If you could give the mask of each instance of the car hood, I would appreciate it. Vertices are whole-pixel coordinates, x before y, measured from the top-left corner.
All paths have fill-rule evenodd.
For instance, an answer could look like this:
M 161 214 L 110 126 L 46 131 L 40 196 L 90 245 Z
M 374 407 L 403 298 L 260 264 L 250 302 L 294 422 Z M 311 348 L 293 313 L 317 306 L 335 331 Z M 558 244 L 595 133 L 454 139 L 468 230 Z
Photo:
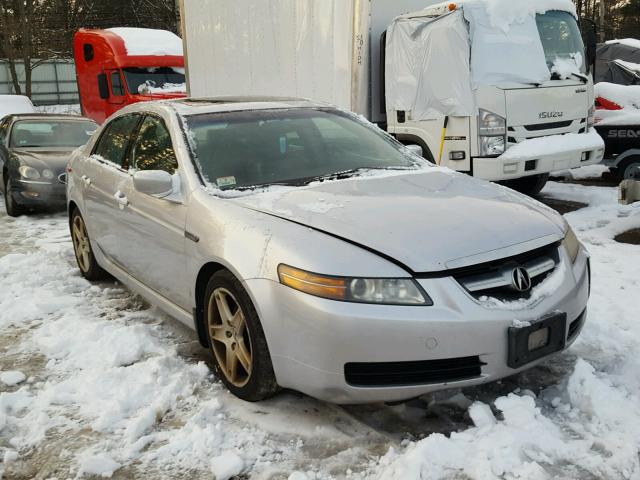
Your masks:
M 433 167 L 419 172 L 406 172 L 325 182 L 301 188 L 272 187 L 263 192 L 231 199 L 245 207 L 301 224 L 341 238 L 392 259 L 411 272 L 427 273 L 468 266 L 507 257 L 550 244 L 563 238 L 567 225 L 559 214 L 542 204 L 509 189 L 442 168 Z
M 38 149 L 13 149 L 11 153 L 20 159 L 25 164 L 40 169 L 48 168 L 58 174 L 64 171 L 74 149 L 48 149 L 40 148 Z

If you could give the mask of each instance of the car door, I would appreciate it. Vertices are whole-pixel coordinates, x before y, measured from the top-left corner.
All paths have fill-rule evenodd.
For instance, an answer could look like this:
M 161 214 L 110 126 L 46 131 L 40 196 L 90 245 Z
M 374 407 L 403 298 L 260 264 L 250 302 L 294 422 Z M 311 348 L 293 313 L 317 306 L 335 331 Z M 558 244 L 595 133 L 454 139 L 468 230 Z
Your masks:
M 132 179 L 129 173 L 128 156 L 131 140 L 143 117 L 139 114 L 129 114 L 115 118 L 106 126 L 91 153 L 81 167 L 81 176 L 82 194 L 86 211 L 85 220 L 90 236 L 104 255 L 119 266 L 123 264 L 120 238 L 122 234 L 121 213 L 127 204 L 127 193 L 131 190 Z
M 122 262 L 127 272 L 139 281 L 179 306 L 188 310 L 190 304 L 186 279 L 185 235 L 186 209 L 181 193 L 176 191 L 168 197 L 162 198 L 139 192 L 132 188 L 127 194 L 128 204 L 121 214 L 120 222 Z M 170 133 L 165 123 L 159 116 L 147 115 L 142 122 L 132 143 L 130 154 L 130 163 L 133 172 L 145 170 L 160 170 L 170 173 L 176 180 L 175 184 L 179 186 L 179 167 Z

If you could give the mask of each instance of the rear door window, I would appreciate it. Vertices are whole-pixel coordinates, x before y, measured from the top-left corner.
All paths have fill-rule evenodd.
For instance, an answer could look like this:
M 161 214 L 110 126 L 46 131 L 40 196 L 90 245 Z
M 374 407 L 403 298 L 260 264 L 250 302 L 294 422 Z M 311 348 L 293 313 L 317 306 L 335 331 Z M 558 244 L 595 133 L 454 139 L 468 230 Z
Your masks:
M 128 151 L 132 136 L 135 132 L 142 117 L 138 114 L 129 114 L 117 118 L 111 121 L 102 134 L 93 152 L 100 159 L 123 169 L 128 169 L 129 167 L 126 156 Z

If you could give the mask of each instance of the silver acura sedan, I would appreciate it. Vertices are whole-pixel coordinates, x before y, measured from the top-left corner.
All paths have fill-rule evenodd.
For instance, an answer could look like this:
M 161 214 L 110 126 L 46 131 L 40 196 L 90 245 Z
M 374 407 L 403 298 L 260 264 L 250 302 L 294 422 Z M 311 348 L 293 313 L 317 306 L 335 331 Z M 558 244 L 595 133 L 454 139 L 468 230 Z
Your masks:
M 122 110 L 109 120 L 71 160 L 68 187 L 68 207 L 73 243 L 81 274 L 94 281 L 108 273 L 198 332 L 199 341 L 212 352 L 217 375 L 237 397 L 256 402 L 285 387 L 335 403 L 359 403 L 404 400 L 437 390 L 474 385 L 512 375 L 569 346 L 577 338 L 585 319 L 590 285 L 589 256 L 561 216 L 541 204 L 507 189 L 432 165 L 369 123 L 330 106 L 295 99 L 219 98 L 136 104 Z

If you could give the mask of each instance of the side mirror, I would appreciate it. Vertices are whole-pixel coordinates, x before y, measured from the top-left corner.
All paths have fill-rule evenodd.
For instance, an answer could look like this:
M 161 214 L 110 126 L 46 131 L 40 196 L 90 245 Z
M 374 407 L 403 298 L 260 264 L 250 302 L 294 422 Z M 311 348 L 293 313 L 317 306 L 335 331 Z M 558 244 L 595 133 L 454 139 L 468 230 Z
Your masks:
M 167 172 L 160 170 L 148 170 L 144 171 L 138 171 L 133 174 L 133 184 L 136 191 L 149 195 L 155 196 L 160 198 L 169 196 L 173 191 L 173 177 Z
M 581 21 L 581 29 L 586 51 L 586 62 L 591 72 L 595 75 L 595 67 L 597 55 L 598 29 L 596 23 L 592 20 L 583 18 Z
M 410 145 L 406 145 L 406 148 L 412 153 L 421 157 L 423 157 L 423 149 L 420 145 L 412 144 Z
M 109 87 L 107 79 L 107 75 L 105 73 L 97 74 L 97 81 L 99 94 L 100 98 L 104 100 L 108 99 L 110 95 L 109 92 Z

